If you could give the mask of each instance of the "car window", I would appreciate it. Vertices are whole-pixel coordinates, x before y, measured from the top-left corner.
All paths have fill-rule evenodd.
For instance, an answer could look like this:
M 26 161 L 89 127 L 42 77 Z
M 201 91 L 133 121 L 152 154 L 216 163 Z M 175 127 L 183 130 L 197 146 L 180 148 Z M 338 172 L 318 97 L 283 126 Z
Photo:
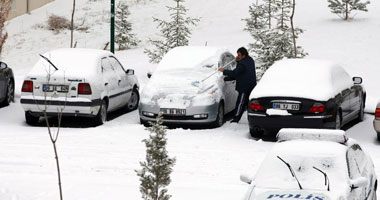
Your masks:
M 111 65 L 112 65 L 116 72 L 121 73 L 125 73 L 125 71 L 121 64 L 120 63 L 115 57 L 111 56 L 109 58 Z
M 351 179 L 355 179 L 356 178 L 361 177 L 365 167 L 366 163 L 366 161 L 364 153 L 359 145 L 355 144 L 347 150 L 346 156 L 348 168 L 349 176 Z
M 105 72 L 115 71 L 114 70 L 114 69 L 110 62 L 108 58 L 102 58 L 101 61 L 101 65 L 103 74 Z
M 342 91 L 353 86 L 353 82 L 351 77 L 342 67 L 338 66 L 337 66 L 333 68 L 332 73 L 332 80 L 334 88 L 338 91 Z

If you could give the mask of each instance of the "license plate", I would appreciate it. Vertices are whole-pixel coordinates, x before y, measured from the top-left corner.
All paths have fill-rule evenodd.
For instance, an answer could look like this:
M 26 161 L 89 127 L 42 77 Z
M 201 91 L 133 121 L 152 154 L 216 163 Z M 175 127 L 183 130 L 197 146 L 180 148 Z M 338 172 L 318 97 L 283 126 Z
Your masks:
M 168 115 L 172 115 L 181 116 L 186 115 L 186 109 L 180 109 L 166 108 L 162 108 L 160 109 L 163 114 Z
M 295 104 L 281 103 L 273 103 L 273 107 L 274 109 L 289 110 L 298 110 L 300 109 L 300 105 L 299 104 Z
M 62 93 L 67 93 L 69 90 L 69 86 L 67 85 L 56 85 L 44 84 L 42 90 L 43 88 L 43 92 L 54 92 L 54 91 Z

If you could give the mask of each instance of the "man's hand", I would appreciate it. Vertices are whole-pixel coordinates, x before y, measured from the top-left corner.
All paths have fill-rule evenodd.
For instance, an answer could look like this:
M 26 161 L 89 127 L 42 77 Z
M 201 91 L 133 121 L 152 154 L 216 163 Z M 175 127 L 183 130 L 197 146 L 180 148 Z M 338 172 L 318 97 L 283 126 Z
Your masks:
M 223 72 L 224 70 L 224 68 L 218 68 L 218 71 Z

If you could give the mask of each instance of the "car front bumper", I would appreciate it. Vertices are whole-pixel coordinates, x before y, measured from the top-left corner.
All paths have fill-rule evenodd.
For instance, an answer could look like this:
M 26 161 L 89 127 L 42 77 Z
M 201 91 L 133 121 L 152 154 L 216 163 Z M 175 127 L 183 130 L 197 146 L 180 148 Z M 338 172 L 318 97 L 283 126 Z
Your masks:
M 335 122 L 332 115 L 315 115 L 311 116 L 299 115 L 294 115 L 284 116 L 274 115 L 270 116 L 264 113 L 258 113 L 248 112 L 248 116 L 249 126 L 250 129 L 258 128 L 262 129 L 267 132 L 278 132 L 282 128 L 326 128 L 331 129 L 335 128 Z
M 187 125 L 194 124 L 194 125 L 201 124 L 209 124 L 215 122 L 217 118 L 218 109 L 219 103 L 214 104 L 205 106 L 190 106 L 186 108 L 186 115 L 181 116 L 171 115 L 163 115 L 163 123 L 166 124 L 189 124 Z M 159 112 L 160 112 L 160 107 L 155 105 L 149 105 L 140 103 L 139 110 L 140 120 L 145 123 L 148 122 L 155 122 Z M 204 115 L 203 117 L 199 117 L 199 115 Z M 204 116 L 207 115 L 207 117 Z
M 380 119 L 376 119 L 376 117 L 373 122 L 374 128 L 377 133 L 380 133 Z
M 21 97 L 20 102 L 24 110 L 35 116 L 43 116 L 45 112 L 49 116 L 57 116 L 59 112 L 64 116 L 77 116 L 92 117 L 97 115 L 101 104 L 101 100 L 92 100 L 85 98 L 65 98 L 64 100 L 60 98 L 55 99 L 53 98 L 47 98 L 47 100 L 41 99 L 34 97 Z

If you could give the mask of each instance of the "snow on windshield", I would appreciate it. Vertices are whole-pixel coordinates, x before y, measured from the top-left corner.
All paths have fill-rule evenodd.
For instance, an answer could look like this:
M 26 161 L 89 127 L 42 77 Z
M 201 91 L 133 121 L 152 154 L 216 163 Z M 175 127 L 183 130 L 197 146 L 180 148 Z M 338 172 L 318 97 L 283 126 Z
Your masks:
M 251 94 L 250 98 L 255 98 L 276 96 L 287 97 L 297 97 L 325 101 L 333 97 L 344 89 L 349 88 L 353 85 L 351 78 L 345 70 L 332 62 L 319 60 L 299 59 L 289 59 L 276 62 L 274 65 L 267 70 L 262 78 Z
M 325 179 L 323 174 L 314 168 L 315 167 L 326 173 L 330 182 L 330 188 L 333 192 L 338 190 L 345 185 L 340 183 L 347 181 L 347 163 L 346 165 L 344 150 L 340 149 L 332 149 L 331 146 L 335 146 L 324 142 L 321 144 L 314 142 L 295 141 L 290 143 L 293 145 L 293 149 L 287 150 L 292 146 L 287 144 L 285 148 L 278 149 L 268 155 L 263 162 L 256 174 L 255 181 L 257 187 L 264 188 L 291 189 L 299 189 L 298 183 L 291 173 L 287 165 L 276 156 L 278 156 L 285 161 L 291 166 L 301 185 L 304 189 L 319 190 L 326 191 Z M 323 152 L 318 152 L 317 147 L 312 150 L 307 148 L 311 145 L 319 145 L 328 150 L 320 150 Z M 296 143 L 304 143 L 300 145 Z M 299 152 L 301 148 L 303 152 Z

